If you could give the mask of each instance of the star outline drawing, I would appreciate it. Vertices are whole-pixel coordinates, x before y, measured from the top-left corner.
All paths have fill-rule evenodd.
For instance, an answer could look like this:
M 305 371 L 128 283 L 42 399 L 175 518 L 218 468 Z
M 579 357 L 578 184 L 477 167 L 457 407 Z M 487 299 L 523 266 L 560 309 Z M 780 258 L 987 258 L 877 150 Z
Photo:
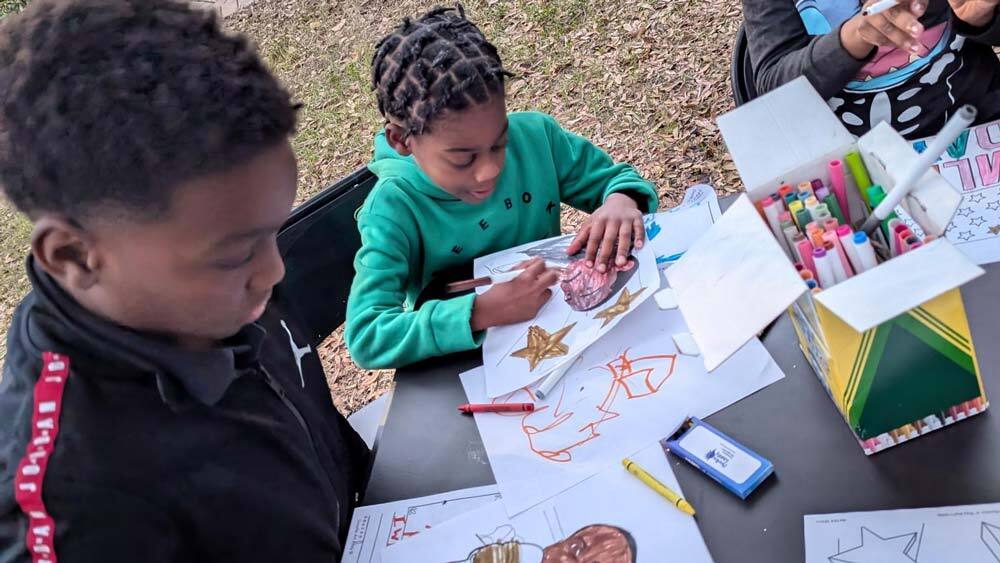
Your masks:
M 838 552 L 828 557 L 829 563 L 917 563 L 925 525 L 921 525 L 919 532 L 910 532 L 894 536 L 883 537 L 866 527 L 861 525 L 861 539 L 858 545 L 845 549 L 841 547 L 838 540 Z

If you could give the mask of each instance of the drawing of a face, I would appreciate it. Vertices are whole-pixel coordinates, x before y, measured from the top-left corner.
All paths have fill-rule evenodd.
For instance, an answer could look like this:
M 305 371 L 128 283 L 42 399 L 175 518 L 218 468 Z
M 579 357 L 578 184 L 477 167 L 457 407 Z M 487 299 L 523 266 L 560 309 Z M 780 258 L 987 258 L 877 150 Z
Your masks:
M 633 538 L 627 531 L 617 527 L 600 524 L 596 524 L 582 528 L 564 540 L 544 548 L 542 563 L 633 563 L 636 559 L 636 549 Z
M 576 259 L 571 262 L 562 276 L 560 285 L 567 303 L 574 311 L 588 311 L 606 302 L 610 296 L 623 288 L 636 269 L 636 261 L 634 257 L 630 257 L 626 265 L 621 267 L 613 266 L 603 273 L 592 267 L 588 267 L 584 259 Z M 624 272 L 631 272 L 627 275 L 619 275 Z

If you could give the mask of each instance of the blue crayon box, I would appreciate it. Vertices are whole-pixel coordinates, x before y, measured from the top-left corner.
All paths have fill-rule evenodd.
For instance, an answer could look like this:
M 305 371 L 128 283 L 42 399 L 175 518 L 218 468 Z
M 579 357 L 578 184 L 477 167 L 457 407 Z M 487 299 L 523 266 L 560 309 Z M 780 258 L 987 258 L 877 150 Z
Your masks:
M 770 461 L 742 445 L 717 429 L 695 417 L 688 417 L 672 435 L 659 441 L 665 452 L 671 453 L 687 461 L 731 492 L 744 500 L 769 476 L 773 473 L 773 465 Z

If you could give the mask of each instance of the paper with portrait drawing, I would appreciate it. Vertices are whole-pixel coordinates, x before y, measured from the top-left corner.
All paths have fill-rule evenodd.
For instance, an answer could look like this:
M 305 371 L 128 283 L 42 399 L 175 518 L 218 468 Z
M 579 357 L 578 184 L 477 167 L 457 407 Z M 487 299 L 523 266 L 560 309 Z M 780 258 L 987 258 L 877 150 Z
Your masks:
M 530 413 L 480 414 L 474 415 L 508 514 L 514 515 L 591 476 L 651 442 L 670 434 L 686 415 L 705 417 L 783 378 L 783 373 L 757 338 L 753 338 L 713 372 L 707 373 L 700 357 L 679 355 L 671 336 L 688 330 L 679 310 L 660 310 L 654 300 L 649 300 L 605 336 L 588 348 L 544 400 L 539 399 L 531 386 L 493 400 L 498 403 L 535 402 L 536 410 Z M 483 371 L 479 368 L 460 376 L 470 403 L 490 402 L 485 392 Z
M 599 561 L 603 563 L 661 563 L 666 560 L 690 563 L 708 563 L 712 561 L 694 518 L 683 513 L 617 464 L 566 491 L 547 502 L 516 517 L 510 519 L 497 502 L 466 513 L 408 541 L 387 549 L 382 560 L 388 563 L 409 563 L 417 561 L 428 563 L 538 563 L 542 561 Z M 658 444 L 651 444 L 633 456 L 633 460 L 662 483 L 679 493 L 683 494 L 672 472 L 667 458 Z
M 654 255 L 648 244 L 639 250 L 634 250 L 626 266 L 610 269 L 605 275 L 586 267 L 582 252 L 570 257 L 565 253 L 574 235 L 566 235 L 523 245 L 476 259 L 474 265 L 475 277 L 488 276 L 516 269 L 523 261 L 538 257 L 566 269 L 561 282 L 552 288 L 554 294 L 532 321 L 488 329 L 483 347 L 483 356 L 487 377 L 486 392 L 489 397 L 497 397 L 532 383 L 573 358 L 582 350 L 608 332 L 659 288 L 660 278 Z

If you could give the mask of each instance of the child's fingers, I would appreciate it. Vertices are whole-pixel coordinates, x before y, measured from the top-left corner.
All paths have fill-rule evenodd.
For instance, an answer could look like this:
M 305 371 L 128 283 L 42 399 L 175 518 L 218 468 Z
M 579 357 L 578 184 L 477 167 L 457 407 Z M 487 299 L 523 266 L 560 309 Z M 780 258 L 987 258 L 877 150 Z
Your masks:
M 634 225 L 626 220 L 621 225 L 619 229 L 617 249 L 617 255 L 615 258 L 615 264 L 620 267 L 626 265 L 631 248 Z
M 567 248 L 567 255 L 573 255 L 580 251 L 588 238 L 591 228 L 591 223 L 588 221 L 578 232 Z
M 538 287 L 543 288 L 548 288 L 554 286 L 559 280 L 559 271 L 554 269 L 548 269 L 537 278 Z
M 923 31 L 923 28 L 918 19 L 910 10 L 903 6 L 900 6 L 895 9 L 889 11 L 885 14 L 895 27 L 907 34 L 912 38 L 918 38 Z
M 645 229 L 645 225 L 642 218 L 640 217 L 633 220 L 633 243 L 636 249 L 642 248 L 645 242 L 645 238 L 646 234 Z
M 604 220 L 599 220 L 592 224 L 590 229 L 585 256 L 588 267 L 593 267 L 595 263 L 595 259 L 603 237 L 606 225 Z
M 600 242 L 600 246 L 596 260 L 597 267 L 600 272 L 605 272 L 610 261 L 614 248 L 615 241 L 619 234 L 620 228 L 620 224 L 616 222 L 610 222 L 606 225 Z
M 535 257 L 517 278 L 532 282 L 536 280 L 545 272 L 546 266 L 544 262 L 541 258 Z

